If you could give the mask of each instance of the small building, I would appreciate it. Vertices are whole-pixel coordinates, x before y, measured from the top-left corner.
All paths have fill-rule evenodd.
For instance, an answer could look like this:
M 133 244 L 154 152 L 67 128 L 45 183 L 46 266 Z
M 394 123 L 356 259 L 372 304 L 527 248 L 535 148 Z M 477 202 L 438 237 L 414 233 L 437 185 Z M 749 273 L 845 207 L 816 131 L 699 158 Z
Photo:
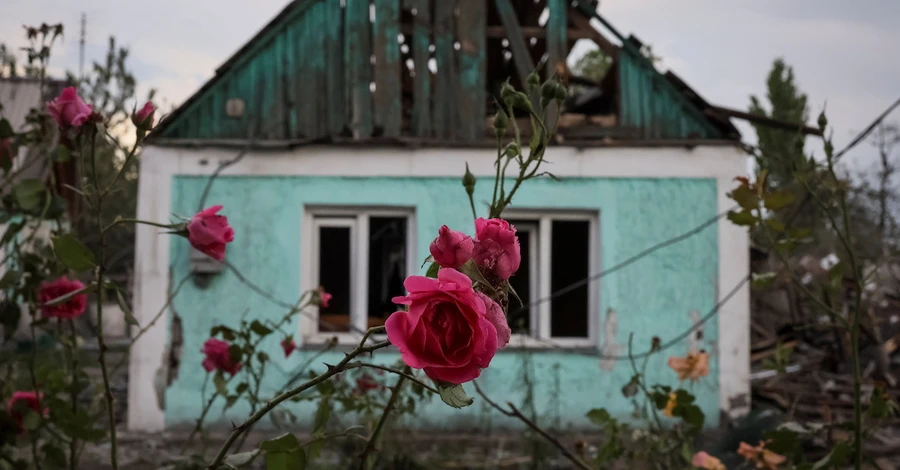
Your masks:
M 473 234 L 473 219 L 460 179 L 467 165 L 479 180 L 474 201 L 489 200 L 497 145 L 489 122 L 501 84 L 508 79 L 519 89 L 532 69 L 560 76 L 573 86 L 544 169 L 559 178 L 526 181 L 505 216 L 517 226 L 524 262 L 512 281 L 530 309 L 511 309 L 514 338 L 477 380 L 487 394 L 516 403 L 528 394 L 541 415 L 553 412 L 564 425 L 587 428 L 586 411 L 601 406 L 626 419 L 634 409 L 621 390 L 633 374 L 626 350 L 631 334 L 635 352 L 647 351 L 654 336 L 667 341 L 697 325 L 696 330 L 648 362 L 648 381 L 676 385 L 665 359 L 696 347 L 711 353 L 710 376 L 692 388 L 711 426 L 719 422 L 720 411 L 733 416 L 749 410 L 749 245 L 747 232 L 718 216 L 729 209 L 733 177 L 746 173 L 746 154 L 726 113 L 710 105 L 672 73 L 660 73 L 641 52 L 640 40 L 623 36 L 595 12 L 597 2 L 561 0 L 295 0 L 217 70 L 215 76 L 157 127 L 141 158 L 138 218 L 166 222 L 172 214 L 189 216 L 202 207 L 221 204 L 236 233 L 223 265 L 195 255 L 186 241 L 146 225 L 137 228 L 134 312 L 145 332 L 131 349 L 128 423 L 131 429 L 156 430 L 190 425 L 199 417 L 204 374 L 200 349 L 215 324 L 235 326 L 242 318 L 278 319 L 304 291 L 322 285 L 334 295 L 330 308 L 304 312 L 291 327 L 301 349 L 287 360 L 271 353 L 273 369 L 265 385 L 275 391 L 292 371 L 317 353 L 316 364 L 337 362 L 367 327 L 384 323 L 407 275 L 425 273 L 420 266 L 441 224 Z M 613 61 L 605 77 L 597 83 L 567 72 L 566 59 L 578 40 L 592 41 Z M 457 411 L 436 400 L 418 409 L 421 426 L 469 427 L 488 411 L 477 403 Z M 240 404 L 214 407 L 207 418 L 227 426 L 246 417 L 249 408 Z M 396 362 L 397 350 L 379 351 L 372 360 Z M 313 403 L 289 403 L 295 414 L 313 413 Z M 631 263 L 628 259 L 681 234 L 679 238 Z M 333 336 L 339 340 L 337 351 L 321 351 Z M 520 381 L 524 363 L 532 380 Z

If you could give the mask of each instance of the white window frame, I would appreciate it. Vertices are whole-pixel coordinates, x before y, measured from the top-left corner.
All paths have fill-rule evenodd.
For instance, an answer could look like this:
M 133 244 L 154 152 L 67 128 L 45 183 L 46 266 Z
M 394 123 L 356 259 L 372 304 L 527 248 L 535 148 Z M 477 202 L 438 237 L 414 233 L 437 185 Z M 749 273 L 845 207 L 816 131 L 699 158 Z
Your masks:
M 552 293 L 551 277 L 548 270 L 551 265 L 552 222 L 561 220 L 584 221 L 589 222 L 589 248 L 588 275 L 596 273 L 600 267 L 599 216 L 597 212 L 589 211 L 563 211 L 529 210 L 522 209 L 504 211 L 504 218 L 508 220 L 526 220 L 536 222 L 527 229 L 532 233 L 530 247 L 530 267 L 531 299 L 522 299 L 523 303 L 532 304 L 538 300 L 548 298 Z M 510 343 L 512 347 L 535 348 L 546 348 L 550 346 L 558 346 L 576 348 L 592 348 L 597 346 L 599 318 L 599 286 L 593 281 L 588 284 L 588 335 L 584 338 L 551 337 L 551 301 L 545 301 L 531 308 L 530 326 L 531 334 L 513 334 Z M 509 301 L 509 310 L 517 309 L 518 301 L 512 297 Z
M 351 232 L 351 269 L 350 332 L 319 331 L 319 306 L 310 306 L 301 312 L 299 324 L 300 336 L 304 344 L 323 344 L 336 337 L 339 345 L 358 345 L 362 335 L 368 328 L 368 293 L 369 221 L 371 217 L 403 217 L 407 219 L 406 236 L 407 264 L 406 268 L 407 276 L 418 273 L 415 209 L 406 207 L 326 206 L 305 206 L 301 223 L 301 292 L 317 289 L 320 285 L 318 280 L 319 248 L 318 240 L 320 227 L 349 227 Z M 373 335 L 372 340 L 383 340 L 385 335 Z

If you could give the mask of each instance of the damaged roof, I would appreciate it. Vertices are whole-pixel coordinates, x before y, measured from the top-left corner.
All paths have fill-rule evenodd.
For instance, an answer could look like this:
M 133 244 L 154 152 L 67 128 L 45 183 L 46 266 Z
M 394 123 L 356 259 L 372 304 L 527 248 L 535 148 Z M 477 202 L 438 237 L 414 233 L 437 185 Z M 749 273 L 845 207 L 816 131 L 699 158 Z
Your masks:
M 726 115 L 709 111 L 712 107 L 673 73 L 661 74 L 640 51 L 640 42 L 633 37 L 625 38 L 596 11 L 597 2 L 586 0 L 323 0 L 294 0 L 218 69 L 214 77 L 159 125 L 152 137 L 158 141 L 239 141 L 306 142 L 416 139 L 419 143 L 466 143 L 491 142 L 490 118 L 501 84 L 508 79 L 518 88 L 537 64 L 543 64 L 542 76 L 561 70 L 582 95 L 569 100 L 559 127 L 559 139 L 585 142 L 736 141 L 741 137 Z M 611 69 L 599 84 L 566 74 L 566 60 L 576 40 L 589 39 L 613 59 Z

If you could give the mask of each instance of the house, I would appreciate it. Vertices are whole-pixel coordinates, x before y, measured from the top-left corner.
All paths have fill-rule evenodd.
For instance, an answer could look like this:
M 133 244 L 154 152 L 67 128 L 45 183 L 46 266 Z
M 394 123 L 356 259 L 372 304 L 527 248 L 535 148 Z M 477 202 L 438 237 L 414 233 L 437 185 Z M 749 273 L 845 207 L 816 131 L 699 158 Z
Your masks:
M 711 314 L 712 319 L 669 350 L 650 359 L 647 372 L 652 383 L 677 384 L 665 360 L 695 347 L 711 352 L 711 375 L 692 388 L 712 426 L 722 413 L 736 416 L 749 410 L 749 286 L 749 244 L 746 231 L 715 217 L 731 208 L 732 178 L 746 172 L 746 157 L 726 109 L 712 107 L 675 75 L 660 73 L 640 52 L 640 40 L 620 35 L 587 1 L 551 0 L 295 0 L 217 70 L 215 76 L 157 127 L 141 158 L 138 218 L 165 222 L 174 214 L 191 215 L 201 207 L 221 204 L 236 233 L 223 265 L 195 255 L 185 240 L 161 235 L 156 227 L 138 226 L 134 312 L 145 331 L 131 353 L 128 426 L 136 430 L 188 427 L 198 418 L 204 377 L 200 349 L 214 324 L 235 325 L 243 318 L 278 319 L 303 291 L 323 284 L 334 296 L 330 307 L 307 312 L 292 326 L 301 353 L 286 360 L 270 355 L 277 368 L 289 372 L 317 353 L 316 364 L 337 362 L 367 326 L 381 324 L 394 309 L 390 298 L 403 293 L 402 278 L 417 272 L 440 225 L 473 233 L 473 219 L 460 179 L 467 164 L 479 180 L 474 201 L 489 199 L 496 149 L 490 120 L 501 83 L 508 78 L 518 89 L 536 65 L 586 89 L 560 118 L 558 138 L 547 152 L 547 170 L 560 178 L 528 180 L 505 216 L 517 226 L 524 260 L 512 283 L 530 306 L 510 320 L 518 334 L 477 380 L 489 395 L 517 403 L 527 392 L 543 416 L 556 402 L 560 423 L 587 427 L 586 410 L 602 406 L 626 420 L 634 408 L 620 390 L 633 374 L 625 355 L 631 334 L 635 352 L 648 350 L 652 337 L 670 340 Z M 566 58 L 577 40 L 592 41 L 614 60 L 600 84 L 566 74 Z M 418 410 L 422 426 L 466 426 L 488 412 L 479 404 L 457 411 L 436 400 Z M 208 418 L 225 426 L 246 418 L 248 407 L 238 404 L 226 410 L 214 406 Z M 650 247 L 693 230 L 690 235 L 619 269 L 616 265 Z M 534 372 L 528 389 L 517 377 L 524 363 Z M 275 391 L 286 376 L 272 372 L 265 385 Z M 392 363 L 399 354 L 389 348 L 372 359 Z M 313 411 L 311 403 L 290 403 L 297 415 Z M 323 353 L 323 344 L 337 336 L 339 349 Z M 550 294 L 577 285 L 549 302 Z

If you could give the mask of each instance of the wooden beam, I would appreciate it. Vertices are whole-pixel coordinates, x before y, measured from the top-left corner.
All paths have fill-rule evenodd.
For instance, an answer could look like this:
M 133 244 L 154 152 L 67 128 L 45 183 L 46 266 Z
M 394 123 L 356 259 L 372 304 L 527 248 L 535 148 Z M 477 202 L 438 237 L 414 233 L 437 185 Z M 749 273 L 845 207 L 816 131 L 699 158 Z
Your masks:
M 485 33 L 487 12 L 485 0 L 458 0 L 457 36 L 460 46 L 458 58 L 459 68 L 459 94 L 457 98 L 460 116 L 466 118 L 458 120 L 457 133 L 462 140 L 474 140 L 480 136 L 483 121 L 479 118 L 486 114 L 486 38 Z
M 347 0 L 345 10 L 346 19 L 345 24 L 345 36 L 346 72 L 347 86 L 349 87 L 351 127 L 354 138 L 369 138 L 372 134 L 372 97 L 370 86 L 373 76 L 370 56 L 372 51 L 371 42 L 371 29 L 369 3 L 367 0 Z
M 526 83 L 527 76 L 533 72 L 535 68 L 529 48 L 525 41 L 525 35 L 518 21 L 515 10 L 512 5 L 510 0 L 496 0 L 496 7 L 503 24 L 502 30 L 503 36 L 508 39 L 514 63 L 521 83 Z M 543 28 L 535 28 L 537 29 L 544 33 Z M 489 32 L 493 27 L 488 28 Z
M 569 21 L 574 27 L 578 34 L 582 34 L 593 41 L 603 51 L 614 58 L 618 55 L 619 48 L 606 38 L 590 24 L 590 19 L 579 11 L 573 11 L 569 16 Z
M 442 138 L 453 138 L 458 114 L 456 110 L 456 97 L 458 92 L 455 54 L 454 45 L 454 12 L 456 5 L 456 0 L 444 0 L 435 2 L 435 10 L 433 18 L 434 28 L 435 59 L 437 70 L 435 80 L 433 122 L 435 137 Z
M 718 106 L 710 106 L 705 112 L 710 116 L 732 117 L 761 125 L 784 130 L 789 131 L 799 132 L 805 135 L 823 136 L 821 130 L 816 127 L 810 126 L 803 123 L 795 123 L 767 117 L 760 115 Z
M 343 130 L 346 121 L 347 111 L 345 96 L 346 91 L 344 86 L 345 80 L 343 50 L 344 45 L 343 10 L 338 2 L 332 2 L 327 6 L 325 35 L 325 46 L 328 59 L 326 67 L 327 80 L 328 114 L 328 135 L 339 135 Z
M 415 136 L 422 137 L 430 136 L 432 127 L 431 118 L 431 100 L 432 86 L 431 81 L 432 75 L 428 65 L 430 57 L 431 33 L 432 25 L 431 21 L 430 0 L 412 0 L 416 11 L 413 34 L 412 46 L 415 75 L 414 82 L 412 121 L 412 129 Z
M 399 0 L 374 0 L 375 14 L 373 51 L 375 56 L 375 92 L 373 97 L 375 125 L 381 128 L 384 136 L 389 137 L 396 137 L 400 135 L 402 113 L 401 102 L 400 57 L 400 46 L 397 41 L 400 16 L 400 9 Z

